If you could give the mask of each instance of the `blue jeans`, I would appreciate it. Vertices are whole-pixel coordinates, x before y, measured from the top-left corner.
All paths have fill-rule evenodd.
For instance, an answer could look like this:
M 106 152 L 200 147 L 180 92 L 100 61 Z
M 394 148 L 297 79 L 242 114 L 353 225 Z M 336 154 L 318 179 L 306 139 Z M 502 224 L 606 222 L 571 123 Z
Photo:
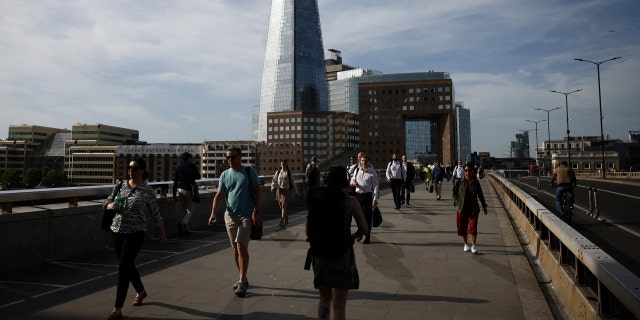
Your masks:
M 569 205 L 573 205 L 574 201 L 574 191 L 572 186 L 558 186 L 556 190 L 556 208 L 559 213 L 559 214 L 563 214 L 562 207 L 562 198 L 564 193 L 568 194 Z

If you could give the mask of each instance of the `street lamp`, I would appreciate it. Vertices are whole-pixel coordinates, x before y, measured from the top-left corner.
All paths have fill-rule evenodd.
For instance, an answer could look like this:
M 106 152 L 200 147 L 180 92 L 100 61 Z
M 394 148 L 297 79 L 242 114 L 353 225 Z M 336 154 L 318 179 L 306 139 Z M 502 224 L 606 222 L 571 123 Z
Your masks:
M 568 103 L 568 96 L 569 94 L 577 92 L 582 91 L 582 89 L 578 89 L 570 92 L 562 92 L 554 90 L 549 91 L 552 92 L 557 93 L 565 95 L 565 99 L 566 117 L 567 138 L 567 151 L 568 161 L 569 165 L 571 165 L 570 156 L 570 133 L 569 124 Z
M 548 121 L 546 120 L 534 121 L 530 120 L 526 120 L 524 121 L 530 122 L 535 124 L 536 140 L 536 144 L 535 153 L 536 165 L 537 163 L 537 157 L 538 159 L 537 152 L 537 147 L 539 146 L 538 139 L 538 123 Z
M 560 107 L 555 107 L 557 108 L 549 109 L 535 108 L 535 110 L 538 110 L 547 112 L 547 117 L 548 135 L 548 140 L 549 146 L 551 146 L 550 131 L 550 115 L 549 117 L 550 112 L 556 110 L 560 109 Z M 550 157 L 549 168 L 550 170 L 551 166 L 551 157 Z M 550 151 L 548 149 L 547 152 L 550 156 Z M 546 147 L 545 150 L 547 149 Z
M 598 82 L 599 104 L 600 118 L 601 140 L 602 162 L 602 175 L 603 179 L 606 179 L 606 169 L 605 154 L 604 145 L 603 122 L 602 108 L 601 97 L 600 73 L 600 65 L 606 62 L 623 58 L 618 56 L 618 57 L 611 58 L 603 61 L 597 62 L 592 61 L 584 59 L 577 58 L 573 60 L 591 63 L 596 65 L 597 67 Z

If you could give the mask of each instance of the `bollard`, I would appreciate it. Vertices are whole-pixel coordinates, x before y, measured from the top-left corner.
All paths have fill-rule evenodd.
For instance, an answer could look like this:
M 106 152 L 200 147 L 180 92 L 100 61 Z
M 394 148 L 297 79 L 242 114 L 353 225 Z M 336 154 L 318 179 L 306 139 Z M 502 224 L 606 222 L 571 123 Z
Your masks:
M 538 190 L 542 190 L 541 186 L 540 177 L 541 176 L 537 176 L 536 179 L 536 185 Z

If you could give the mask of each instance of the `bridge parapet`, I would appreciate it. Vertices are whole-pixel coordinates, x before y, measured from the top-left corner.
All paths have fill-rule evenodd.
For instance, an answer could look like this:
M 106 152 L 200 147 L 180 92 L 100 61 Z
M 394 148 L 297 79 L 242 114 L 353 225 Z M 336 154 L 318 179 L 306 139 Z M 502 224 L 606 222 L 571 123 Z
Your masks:
M 529 195 L 503 177 L 490 172 L 487 176 L 493 185 L 505 208 L 509 211 L 515 222 L 528 240 L 531 258 L 537 261 L 563 299 L 573 318 L 590 319 L 598 319 L 603 316 L 608 316 L 640 318 L 640 279 L 601 249 L 564 222 Z

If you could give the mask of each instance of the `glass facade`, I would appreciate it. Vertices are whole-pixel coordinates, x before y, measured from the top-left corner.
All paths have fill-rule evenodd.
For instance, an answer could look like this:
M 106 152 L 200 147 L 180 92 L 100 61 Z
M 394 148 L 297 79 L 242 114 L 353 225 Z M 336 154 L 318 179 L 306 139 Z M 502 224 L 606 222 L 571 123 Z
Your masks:
M 282 0 L 272 0 L 270 20 L 263 70 L 259 119 L 257 129 L 254 133 L 254 139 L 260 141 L 266 141 L 267 129 L 267 112 L 273 112 L 299 110 L 314 111 L 328 111 L 328 92 L 326 80 L 324 61 L 324 53 L 317 0 L 308 1 Z
M 405 148 L 407 157 L 410 162 L 429 163 L 442 158 L 438 153 L 439 148 L 440 149 L 437 131 L 437 121 L 426 118 L 424 119 L 412 119 L 406 120 L 404 125 L 405 131 Z

